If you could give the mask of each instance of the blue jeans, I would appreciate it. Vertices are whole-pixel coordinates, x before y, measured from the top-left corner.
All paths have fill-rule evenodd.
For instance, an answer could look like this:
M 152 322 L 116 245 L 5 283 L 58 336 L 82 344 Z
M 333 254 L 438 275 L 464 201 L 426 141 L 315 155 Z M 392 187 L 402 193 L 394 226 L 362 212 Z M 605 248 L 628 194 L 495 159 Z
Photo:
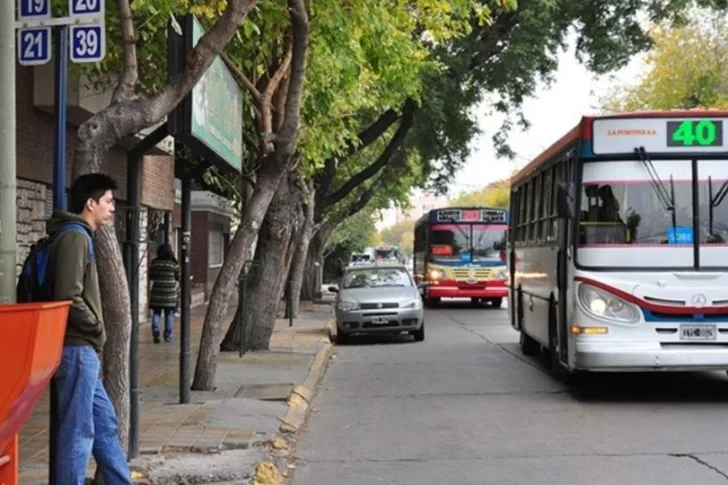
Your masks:
M 173 329 L 174 319 L 174 314 L 175 312 L 173 308 L 167 309 L 154 309 L 152 319 L 152 331 L 154 336 L 160 336 L 160 323 L 162 311 L 164 311 L 165 315 L 165 319 L 164 340 L 171 340 L 172 333 Z
M 52 382 L 56 387 L 58 399 L 58 427 L 57 431 L 55 476 L 58 484 L 69 485 L 84 485 L 88 465 L 92 452 L 99 471 L 107 485 L 131 485 L 130 471 L 117 434 L 117 420 L 114 408 L 99 377 L 100 361 L 96 352 L 91 346 L 63 347 L 60 364 Z

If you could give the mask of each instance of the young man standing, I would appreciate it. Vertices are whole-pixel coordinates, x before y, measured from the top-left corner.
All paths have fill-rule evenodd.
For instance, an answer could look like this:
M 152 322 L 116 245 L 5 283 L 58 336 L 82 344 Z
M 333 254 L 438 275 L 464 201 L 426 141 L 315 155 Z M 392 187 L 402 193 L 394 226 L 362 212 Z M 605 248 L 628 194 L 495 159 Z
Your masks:
M 58 485 L 84 485 L 91 453 L 95 459 L 100 473 L 107 485 L 128 485 L 132 483 L 125 455 L 117 436 L 117 420 L 114 408 L 99 377 L 101 366 L 99 356 L 106 340 L 96 262 L 88 248 L 94 241 L 90 238 L 97 229 L 111 221 L 115 211 L 113 191 L 118 187 L 113 179 L 101 174 L 88 174 L 78 178 L 71 188 L 69 196 L 69 212 L 56 211 L 47 222 L 47 232 L 50 238 L 48 275 L 54 300 L 72 300 L 69 313 L 61 360 L 53 381 L 58 397 L 58 426 L 55 447 L 57 460 L 53 471 Z M 59 231 L 64 223 L 75 222 L 86 230 L 87 235 L 79 229 Z

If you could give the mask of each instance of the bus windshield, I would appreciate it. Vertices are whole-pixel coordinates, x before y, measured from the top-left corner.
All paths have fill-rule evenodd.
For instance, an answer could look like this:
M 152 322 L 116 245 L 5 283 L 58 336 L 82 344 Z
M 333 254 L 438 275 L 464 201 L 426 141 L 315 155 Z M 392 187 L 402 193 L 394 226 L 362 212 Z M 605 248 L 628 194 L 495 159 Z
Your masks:
M 724 196 L 728 187 L 728 168 L 712 161 L 700 161 L 698 167 L 698 241 L 694 241 L 692 162 L 687 160 L 651 162 L 656 174 L 651 176 L 640 161 L 610 162 L 591 162 L 584 165 L 579 216 L 579 236 L 580 262 L 588 266 L 694 267 L 694 243 L 701 246 L 701 266 L 722 266 L 728 263 L 728 258 L 711 251 L 711 247 L 728 243 L 728 197 Z M 627 248 L 634 249 L 645 248 L 645 251 L 613 251 Z M 600 254 L 588 250 L 601 249 Z
M 505 261 L 506 237 L 507 225 L 502 225 L 473 224 L 472 229 L 472 235 L 473 257 L 473 261 Z
M 379 247 L 375 249 L 375 259 L 380 260 L 386 260 L 397 259 L 399 255 L 398 248 L 396 247 Z
M 466 224 L 435 224 L 431 226 L 430 249 L 430 254 L 433 260 L 450 261 L 459 261 L 470 256 L 470 227 Z
M 431 226 L 430 249 L 430 258 L 434 261 L 455 261 L 459 262 L 496 261 L 503 261 L 505 257 L 506 233 L 508 227 L 504 224 L 435 224 Z

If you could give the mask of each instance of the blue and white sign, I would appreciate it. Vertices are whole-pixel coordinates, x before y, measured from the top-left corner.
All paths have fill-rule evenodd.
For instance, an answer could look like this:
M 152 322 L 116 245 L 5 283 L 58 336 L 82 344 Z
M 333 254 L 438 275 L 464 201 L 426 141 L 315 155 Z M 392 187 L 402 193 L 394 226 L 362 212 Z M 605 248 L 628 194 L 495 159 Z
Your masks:
M 51 60 L 51 27 L 33 27 L 18 29 L 17 34 L 18 64 L 25 66 L 34 66 L 46 64 Z
M 688 226 L 678 226 L 674 228 L 668 228 L 667 237 L 669 244 L 693 244 L 693 228 Z
M 69 0 L 69 11 L 71 17 L 86 16 L 90 16 L 90 15 L 102 17 L 104 16 L 104 8 L 105 0 Z
M 51 17 L 51 9 L 50 0 L 17 0 L 17 8 L 19 20 L 46 19 Z
M 70 33 L 71 37 L 70 41 L 71 55 L 71 61 L 75 63 L 84 63 L 99 62 L 105 57 L 106 51 L 106 34 L 104 25 L 100 24 L 93 24 L 89 25 L 77 25 L 71 26 Z

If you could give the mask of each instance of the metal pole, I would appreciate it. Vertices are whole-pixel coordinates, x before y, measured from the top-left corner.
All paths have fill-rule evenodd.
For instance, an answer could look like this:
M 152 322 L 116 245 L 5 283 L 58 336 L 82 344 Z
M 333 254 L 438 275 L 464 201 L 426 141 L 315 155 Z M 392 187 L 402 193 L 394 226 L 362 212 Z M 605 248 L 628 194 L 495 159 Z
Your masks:
M 65 195 L 66 187 L 67 134 L 67 103 L 68 81 L 68 26 L 57 27 L 56 35 L 55 70 L 55 103 L 54 107 L 55 121 L 55 140 L 53 193 L 54 199 L 54 209 L 59 210 L 66 210 L 66 199 Z
M 130 459 L 137 458 L 139 453 L 139 305 L 139 282 L 140 250 L 141 200 L 142 170 L 143 157 L 133 150 L 129 154 L 127 160 L 127 200 L 128 204 L 127 223 L 128 256 L 127 279 L 130 295 L 131 317 L 130 355 L 129 360 L 130 399 L 129 455 Z
M 54 105 L 55 125 L 55 139 L 53 193 L 54 210 L 66 210 L 66 173 L 67 151 L 67 120 L 68 46 L 68 26 L 61 26 L 56 29 L 54 84 L 55 101 Z M 57 485 L 55 474 L 56 452 L 55 446 L 57 433 L 58 411 L 58 399 L 56 387 L 51 383 L 49 423 L 49 485 Z
M 0 118 L 0 303 L 14 303 L 16 299 L 16 212 L 17 208 L 16 179 L 16 141 L 15 56 L 15 1 L 0 2 L 0 74 L 0 106 L 3 106 L 3 114 Z
M 288 289 L 287 293 L 288 295 L 287 301 L 289 323 L 289 327 L 293 327 L 293 280 L 288 280 Z
M 191 268 L 190 262 L 191 248 L 191 204 L 192 176 L 188 173 L 182 178 L 182 232 L 181 257 L 182 266 L 181 270 L 181 300 L 180 325 L 181 329 L 180 348 L 180 359 L 179 394 L 180 404 L 190 403 L 190 337 L 191 325 L 190 316 L 191 290 L 190 286 Z

